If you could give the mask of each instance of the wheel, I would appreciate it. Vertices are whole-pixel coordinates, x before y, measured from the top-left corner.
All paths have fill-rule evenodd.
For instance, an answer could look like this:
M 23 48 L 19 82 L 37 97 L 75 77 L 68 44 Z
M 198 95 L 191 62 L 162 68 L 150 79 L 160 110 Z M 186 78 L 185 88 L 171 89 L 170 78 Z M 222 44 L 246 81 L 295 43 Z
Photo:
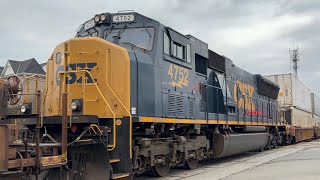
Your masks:
M 170 170 L 170 165 L 161 165 L 159 164 L 152 167 L 152 172 L 153 172 L 155 176 L 159 177 L 163 177 L 167 175 L 168 175 L 168 174 Z
M 271 142 L 269 141 L 266 146 L 265 149 L 266 150 L 271 150 L 272 146 L 271 148 Z
M 185 161 L 185 165 L 187 169 L 195 169 L 196 168 L 199 161 L 198 159 L 187 159 L 189 160 Z

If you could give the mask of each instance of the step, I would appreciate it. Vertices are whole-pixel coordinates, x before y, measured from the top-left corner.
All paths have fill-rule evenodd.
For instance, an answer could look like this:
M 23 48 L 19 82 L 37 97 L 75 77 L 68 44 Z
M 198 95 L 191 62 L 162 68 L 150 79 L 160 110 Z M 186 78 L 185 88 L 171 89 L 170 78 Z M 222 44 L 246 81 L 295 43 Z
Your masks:
M 120 162 L 120 159 L 110 159 L 110 163 L 113 163 Z
M 113 174 L 112 179 L 119 179 L 127 177 L 131 176 L 130 175 L 130 173 L 116 173 L 118 174 Z

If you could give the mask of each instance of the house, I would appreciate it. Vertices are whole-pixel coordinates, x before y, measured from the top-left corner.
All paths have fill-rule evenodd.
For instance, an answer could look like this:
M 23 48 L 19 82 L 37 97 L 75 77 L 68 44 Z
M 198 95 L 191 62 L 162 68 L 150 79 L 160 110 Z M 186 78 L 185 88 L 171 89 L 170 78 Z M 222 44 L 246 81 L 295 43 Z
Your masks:
M 47 63 L 41 63 L 40 65 L 45 72 L 46 72 Z
M 30 59 L 23 61 L 8 60 L 1 73 L 1 77 L 10 75 L 15 74 L 27 73 L 38 74 L 46 74 L 45 72 L 39 63 L 33 58 L 31 59 Z

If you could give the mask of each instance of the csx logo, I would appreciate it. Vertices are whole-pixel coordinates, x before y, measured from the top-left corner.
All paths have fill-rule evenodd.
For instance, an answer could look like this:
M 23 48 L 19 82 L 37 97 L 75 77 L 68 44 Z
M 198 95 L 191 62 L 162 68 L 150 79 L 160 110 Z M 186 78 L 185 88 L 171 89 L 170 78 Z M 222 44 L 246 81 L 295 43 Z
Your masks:
M 86 70 L 90 72 L 93 68 L 97 66 L 97 63 L 76 63 L 72 64 L 68 64 L 66 70 L 67 71 L 78 70 L 82 70 L 80 69 Z M 82 83 L 82 78 L 81 73 L 71 72 L 69 72 L 66 80 L 67 84 Z M 59 71 L 60 72 L 64 70 L 64 66 L 58 66 L 57 70 L 56 71 L 56 81 L 57 85 L 60 85 Z M 88 83 L 92 83 L 98 81 L 95 79 L 93 80 L 88 73 L 85 73 L 85 82 Z
M 234 101 L 237 102 L 238 102 L 238 107 L 241 108 L 245 108 L 246 110 L 250 110 L 255 111 L 255 106 L 252 97 L 255 90 L 254 86 L 249 85 L 245 83 L 243 83 L 238 80 L 234 83 Z M 238 89 L 241 92 L 237 93 Z

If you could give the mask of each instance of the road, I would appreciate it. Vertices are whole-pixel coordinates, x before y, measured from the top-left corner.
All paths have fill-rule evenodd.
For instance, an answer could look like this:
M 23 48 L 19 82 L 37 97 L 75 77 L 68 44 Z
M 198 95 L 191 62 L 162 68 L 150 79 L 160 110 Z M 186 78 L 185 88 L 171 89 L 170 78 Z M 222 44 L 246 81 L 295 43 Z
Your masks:
M 309 142 L 304 142 L 293 145 L 282 147 L 268 151 L 260 152 L 251 152 L 231 157 L 229 157 L 217 160 L 206 161 L 200 164 L 197 169 L 188 171 L 181 168 L 172 169 L 170 175 L 164 178 L 155 178 L 150 175 L 144 175 L 136 179 L 139 180 L 151 179 L 156 180 L 201 180 L 261 180 L 281 180 L 285 179 L 296 180 L 320 180 L 320 139 Z

